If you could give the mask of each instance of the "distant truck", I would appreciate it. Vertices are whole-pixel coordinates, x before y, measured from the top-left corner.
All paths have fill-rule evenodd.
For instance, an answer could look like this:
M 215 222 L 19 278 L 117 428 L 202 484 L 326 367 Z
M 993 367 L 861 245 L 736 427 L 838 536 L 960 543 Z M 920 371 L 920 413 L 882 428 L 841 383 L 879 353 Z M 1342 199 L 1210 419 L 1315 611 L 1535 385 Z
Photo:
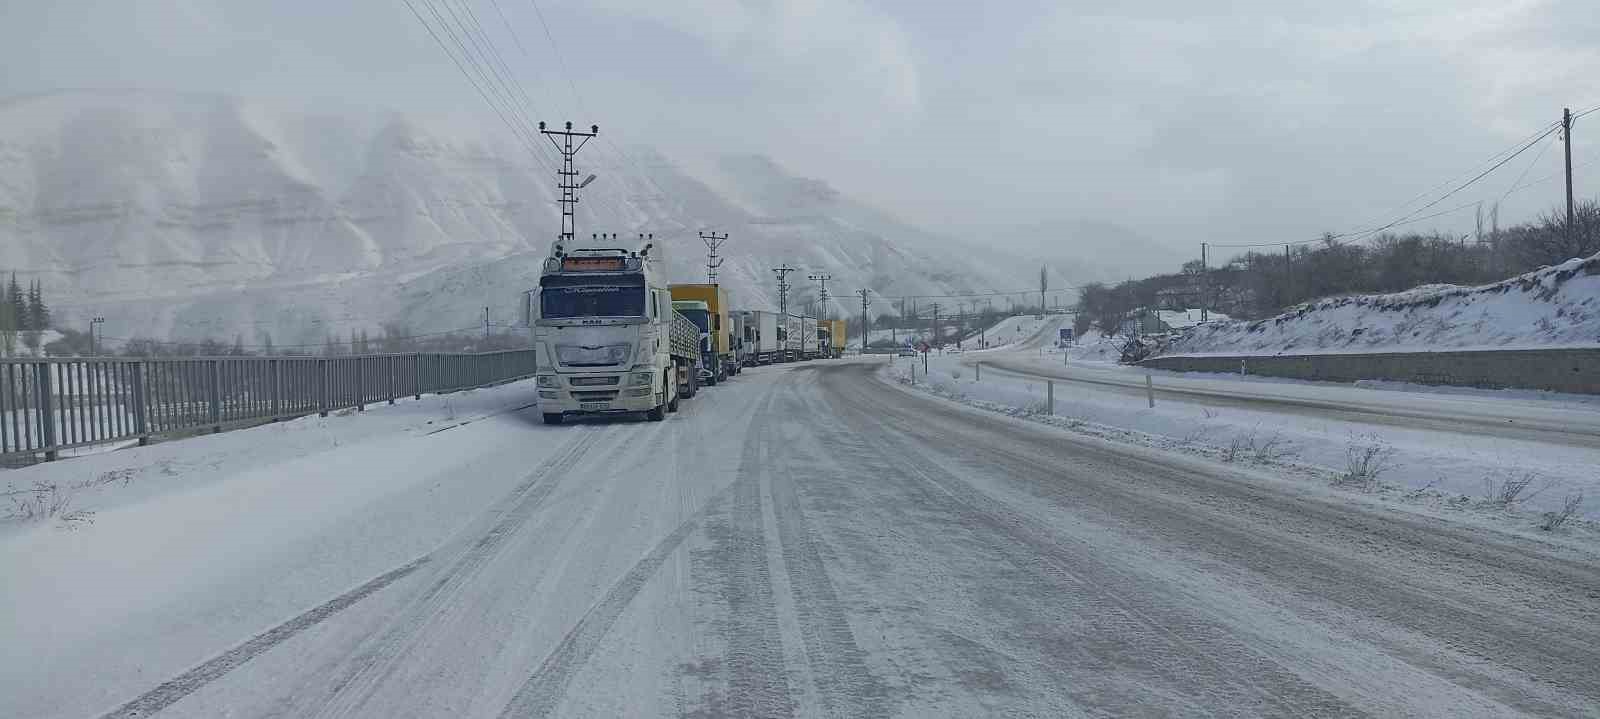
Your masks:
M 845 321 L 841 319 L 818 320 L 817 337 L 819 345 L 819 354 L 824 357 L 837 358 L 841 357 L 847 342 Z
M 605 248 L 567 249 L 557 241 L 544 263 L 538 288 L 527 293 L 525 311 L 534 332 L 538 400 L 545 424 L 558 424 L 571 415 L 643 412 L 654 422 L 679 409 L 680 399 L 694 396 L 696 385 L 694 368 L 699 359 L 699 331 L 689 319 L 673 310 L 664 260 L 650 242 L 637 250 Z
M 803 334 L 801 318 L 796 315 L 785 315 L 780 330 L 781 362 L 788 362 L 799 361 L 803 356 Z
M 710 328 L 712 317 L 707 303 L 696 300 L 673 300 L 672 305 L 673 309 L 687 318 L 695 325 L 697 332 L 696 346 L 697 350 L 696 373 L 697 381 L 702 382 L 709 386 L 716 384 L 718 380 L 716 374 L 712 368 L 715 362 L 715 356 Z
M 730 333 L 734 347 L 733 374 L 742 373 L 742 368 L 751 364 L 750 358 L 753 351 L 753 345 L 747 340 L 749 313 L 745 311 L 730 311 L 729 316 L 731 324 Z
M 817 338 L 817 319 L 809 316 L 801 316 L 801 355 L 800 359 L 809 360 L 819 358 L 821 355 Z
M 698 301 L 707 304 L 709 324 L 701 329 L 710 339 L 703 361 L 704 368 L 709 374 L 707 384 L 714 385 L 738 372 L 732 332 L 731 310 L 725 290 L 716 284 L 672 284 L 670 288 L 673 301 Z
M 777 313 L 760 310 L 751 310 L 740 312 L 744 317 L 744 336 L 746 345 L 749 349 L 746 360 L 747 365 L 764 365 L 779 361 L 782 347 L 780 340 L 781 333 Z

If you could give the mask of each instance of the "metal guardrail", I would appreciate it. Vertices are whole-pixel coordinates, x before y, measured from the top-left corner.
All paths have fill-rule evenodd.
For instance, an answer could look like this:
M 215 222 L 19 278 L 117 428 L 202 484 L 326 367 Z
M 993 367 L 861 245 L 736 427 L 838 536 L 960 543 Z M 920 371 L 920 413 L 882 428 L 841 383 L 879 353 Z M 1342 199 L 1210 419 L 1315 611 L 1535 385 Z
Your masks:
M 421 353 L 330 357 L 75 358 L 0 359 L 0 460 L 55 459 L 60 450 L 136 438 L 142 445 L 152 436 L 195 430 L 220 432 L 223 428 L 330 412 L 408 396 L 455 391 L 531 377 L 535 371 L 534 349 L 471 354 Z

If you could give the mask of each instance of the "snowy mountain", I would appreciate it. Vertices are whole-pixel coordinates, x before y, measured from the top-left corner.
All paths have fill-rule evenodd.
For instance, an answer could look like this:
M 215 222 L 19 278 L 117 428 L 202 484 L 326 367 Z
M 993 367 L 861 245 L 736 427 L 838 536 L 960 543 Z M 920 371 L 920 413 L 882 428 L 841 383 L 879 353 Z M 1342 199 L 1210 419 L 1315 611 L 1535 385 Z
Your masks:
M 419 119 L 287 112 L 224 96 L 143 92 L 84 91 L 22 97 L 0 102 L 0 269 L 43 280 L 59 322 L 73 326 L 104 315 L 106 336 L 207 337 L 308 344 L 393 322 L 419 333 L 479 326 L 486 305 L 495 323 L 515 322 L 520 293 L 534 285 L 539 263 L 559 228 L 552 163 L 477 130 L 444 129 Z M 795 177 L 764 157 L 674 158 L 647 148 L 622 148 L 598 141 L 578 155 L 579 168 L 600 178 L 582 192 L 577 218 L 580 240 L 595 232 L 615 232 L 630 246 L 639 233 L 654 233 L 677 280 L 703 280 L 705 250 L 695 233 L 704 228 L 730 233 L 720 277 L 740 307 L 776 306 L 772 266 L 794 265 L 792 304 L 814 296 L 807 272 L 830 273 L 835 312 L 851 312 L 854 289 L 872 288 L 876 312 L 893 311 L 891 297 L 1036 287 L 1038 263 L 985 250 L 917 228 L 840 194 L 822 181 Z
M 1284 354 L 1588 347 L 1600 346 L 1600 254 L 1548 267 L 1496 283 L 1480 286 L 1429 285 L 1394 294 L 1335 297 L 1301 305 L 1273 318 L 1251 322 L 1233 321 L 1202 325 L 1183 335 L 1164 350 L 1163 354 Z

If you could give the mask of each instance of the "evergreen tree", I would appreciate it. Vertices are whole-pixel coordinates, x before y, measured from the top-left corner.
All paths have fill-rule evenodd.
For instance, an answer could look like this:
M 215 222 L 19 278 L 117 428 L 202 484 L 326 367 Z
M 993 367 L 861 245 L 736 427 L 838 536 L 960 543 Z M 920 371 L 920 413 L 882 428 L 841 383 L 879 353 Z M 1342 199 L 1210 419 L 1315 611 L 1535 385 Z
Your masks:
M 276 354 L 274 344 L 270 333 L 264 333 L 262 343 L 262 354 L 265 356 L 273 356 Z
M 30 285 L 26 301 L 27 329 L 38 332 L 50 329 L 50 312 L 42 296 L 42 282 L 36 281 Z
M 13 272 L 5 292 L 5 300 L 11 308 L 16 329 L 21 330 L 28 329 L 27 325 L 28 315 L 27 297 L 19 285 L 15 272 Z
M 8 288 L 0 288 L 0 357 L 11 356 L 16 352 L 16 334 L 19 328 L 18 321 Z
M 242 335 L 236 334 L 235 341 L 229 352 L 229 356 L 244 356 L 247 354 L 242 343 Z

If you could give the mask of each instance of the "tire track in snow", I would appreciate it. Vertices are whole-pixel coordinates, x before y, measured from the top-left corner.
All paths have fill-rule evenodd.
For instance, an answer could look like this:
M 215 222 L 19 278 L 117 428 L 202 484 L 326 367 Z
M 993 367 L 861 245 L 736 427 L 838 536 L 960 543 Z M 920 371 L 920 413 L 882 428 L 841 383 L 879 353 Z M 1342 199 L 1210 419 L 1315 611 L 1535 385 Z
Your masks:
M 549 716 L 562 700 L 574 674 L 585 665 L 617 620 L 666 561 L 700 525 L 711 507 L 718 505 L 727 493 L 738 487 L 737 483 L 712 498 L 702 509 L 679 525 L 673 532 L 659 542 L 610 588 L 601 600 L 590 607 L 516 693 L 500 714 L 504 718 Z
M 746 436 L 729 511 L 706 527 L 712 546 L 697 553 L 696 569 L 708 577 L 715 606 L 722 610 L 710 624 L 725 643 L 722 659 L 700 658 L 694 662 L 705 674 L 723 679 L 724 692 L 699 698 L 701 706 L 689 708 L 688 716 L 777 717 L 793 716 L 797 708 L 789 686 L 776 601 L 769 566 L 762 502 L 762 478 L 768 472 L 766 438 L 773 410 L 770 393 L 753 417 Z
M 179 675 L 103 716 L 107 719 L 150 716 L 247 663 L 254 658 L 432 562 L 435 558 L 436 551 L 384 573 L 355 588 L 259 634 L 234 648 Z M 554 458 L 523 480 L 507 499 L 496 505 L 515 504 L 564 458 L 575 460 L 594 442 L 595 435 L 591 433 L 574 439 Z M 476 552 L 483 552 L 497 544 L 507 525 L 507 520 L 502 520 L 468 550 L 465 559 Z M 462 560 L 458 560 L 456 567 L 446 570 L 446 577 L 458 570 Z
M 837 388 L 829 393 L 844 424 L 873 429 L 880 441 L 851 449 L 877 454 L 883 464 L 900 468 L 900 478 L 921 480 L 927 489 L 918 499 L 988 531 L 978 536 L 1011 564 L 1068 591 L 1052 591 L 1052 599 L 1074 616 L 1074 640 L 1057 659 L 1076 663 L 1058 670 L 1129 671 L 1166 684 L 1203 706 L 1225 706 L 1267 715 L 1362 716 L 1360 711 L 1248 647 L 1225 629 L 1154 595 L 1129 576 L 1055 538 L 1053 531 L 972 486 L 927 456 L 924 450 L 930 429 L 873 403 L 856 388 Z M 1112 696 L 1078 682 L 1067 684 L 1067 691 L 1088 707 L 1120 712 L 1141 710 L 1140 697 Z
M 430 557 L 424 556 L 374 578 L 350 591 L 309 610 L 252 638 L 240 645 L 160 685 L 154 689 L 103 715 L 104 719 L 127 719 L 151 716 L 304 630 L 317 624 L 413 572 L 428 562 Z
M 818 546 L 820 542 L 808 523 L 795 485 L 798 478 L 806 476 L 809 470 L 784 472 L 772 477 L 770 483 L 781 553 L 794 603 L 809 668 L 828 716 L 861 717 L 880 717 L 890 714 L 885 686 L 868 668 L 865 654 L 858 645 Z M 811 460 L 802 460 L 801 466 L 809 466 Z
M 525 477 L 510 494 L 487 512 L 484 520 L 500 515 L 491 526 L 434 576 L 430 584 L 409 604 L 404 613 L 389 622 L 386 630 L 350 658 L 334 677 L 332 690 L 319 700 L 314 711 L 301 707 L 301 715 L 328 716 L 348 716 L 360 714 L 362 708 L 393 673 L 399 662 L 419 640 L 424 628 L 448 611 L 462 590 L 525 524 L 567 473 L 607 433 L 603 428 L 582 433 Z

